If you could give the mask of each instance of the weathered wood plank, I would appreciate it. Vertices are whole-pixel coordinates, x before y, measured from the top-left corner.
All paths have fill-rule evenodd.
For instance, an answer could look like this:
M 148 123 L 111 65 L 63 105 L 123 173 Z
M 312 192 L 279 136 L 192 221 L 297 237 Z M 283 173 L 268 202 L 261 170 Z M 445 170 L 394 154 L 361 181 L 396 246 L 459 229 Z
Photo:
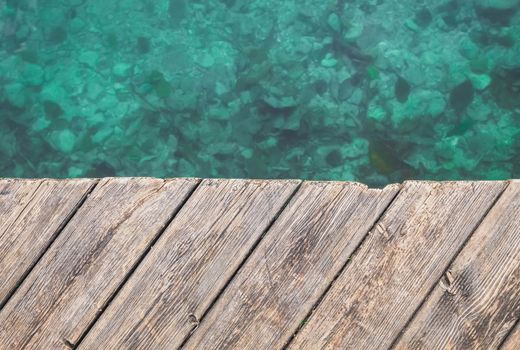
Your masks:
M 290 345 L 290 349 L 384 349 L 388 348 L 442 274 L 468 237 L 505 187 L 506 182 L 449 182 L 441 183 L 419 182 L 406 182 L 399 195 L 354 256 L 349 264 L 334 283 L 319 305 Z
M 426 302 L 414 318 L 397 344 L 396 349 L 443 349 L 447 348 L 470 349 L 497 349 L 520 316 L 520 181 L 511 183 L 449 268 L 444 277 L 439 282 Z
M 183 179 L 172 180 L 115 178 L 102 180 L 77 212 L 28 276 L 14 295 L 0 312 L 0 349 L 20 349 L 25 348 L 48 349 L 66 348 L 77 341 L 136 263 L 197 184 L 199 180 Z
M 37 180 L 5 179 L 0 181 L 0 310 L 25 275 L 43 253 L 49 244 L 56 236 L 87 194 L 97 181 L 92 179 L 70 180 L 65 181 L 57 180 Z
M 198 319 L 206 310 L 295 190 L 301 181 L 216 180 L 204 180 L 183 208 L 176 219 L 153 248 L 139 268 L 106 310 L 80 345 L 79 349 L 93 349 L 102 344 L 103 349 L 126 349 L 130 348 L 153 349 L 174 349 L 180 345 L 194 327 Z
M 518 320 L 516 325 L 512 331 L 508 336 L 504 343 L 500 348 L 502 350 L 516 350 L 520 349 L 520 321 L 519 323 Z
M 287 341 L 339 271 L 373 224 L 395 196 L 399 189 L 398 185 L 389 186 L 383 190 L 368 189 L 361 184 L 341 182 L 304 182 L 300 190 L 258 246 L 202 321 L 186 344 L 187 349 L 280 349 Z

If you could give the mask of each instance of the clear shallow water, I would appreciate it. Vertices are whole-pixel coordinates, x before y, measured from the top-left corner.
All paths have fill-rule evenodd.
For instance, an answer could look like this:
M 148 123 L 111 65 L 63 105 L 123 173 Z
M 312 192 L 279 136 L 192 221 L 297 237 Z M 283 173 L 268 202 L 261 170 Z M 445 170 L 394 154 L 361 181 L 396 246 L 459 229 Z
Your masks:
M 358 180 L 375 186 L 406 179 L 503 179 L 520 177 L 520 0 L 425 1 L 409 0 L 213 0 L 199 1 L 171 0 L 46 0 L 0 0 L 0 177 L 176 176 L 323 179 Z

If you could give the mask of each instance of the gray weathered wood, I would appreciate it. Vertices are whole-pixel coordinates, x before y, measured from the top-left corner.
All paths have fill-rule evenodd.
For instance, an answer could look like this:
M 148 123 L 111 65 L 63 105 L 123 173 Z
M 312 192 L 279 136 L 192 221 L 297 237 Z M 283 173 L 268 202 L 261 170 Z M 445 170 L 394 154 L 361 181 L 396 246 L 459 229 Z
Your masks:
M 504 343 L 500 348 L 502 350 L 516 350 L 520 349 L 520 321 L 519 323 L 518 320 L 516 325 L 510 334 L 509 334 Z
M 76 213 L 0 313 L 0 349 L 60 349 L 74 344 L 85 331 L 154 239 L 160 232 L 196 185 L 199 180 L 185 179 L 171 180 L 118 178 L 120 179 L 103 179 Z
M 290 349 L 384 349 L 388 348 L 442 274 L 465 241 L 505 187 L 505 182 L 458 182 L 433 183 L 427 182 L 405 182 L 400 194 L 377 224 L 340 276 L 334 282 L 326 295 L 290 345 Z
M 173 223 L 154 246 L 149 254 L 80 345 L 80 349 L 93 349 L 102 344 L 103 349 L 176 349 L 187 336 L 226 283 L 298 186 L 301 181 L 216 180 L 204 180 L 183 208 Z
M 350 255 L 398 191 L 399 186 L 393 185 L 382 190 L 368 189 L 364 185 L 342 182 L 305 182 L 291 203 L 281 215 L 214 305 L 203 319 L 186 344 L 187 349 L 277 349 L 284 345 L 348 259 Z
M 496 349 L 520 317 L 520 181 L 512 182 L 489 213 L 437 285 L 431 295 L 412 321 L 397 345 L 396 349 L 444 349 L 448 348 L 467 349 Z
M 0 181 L 0 309 L 31 267 L 33 266 L 49 244 L 56 236 L 87 194 L 97 181 L 91 179 L 69 180 L 37 180 L 5 179 Z

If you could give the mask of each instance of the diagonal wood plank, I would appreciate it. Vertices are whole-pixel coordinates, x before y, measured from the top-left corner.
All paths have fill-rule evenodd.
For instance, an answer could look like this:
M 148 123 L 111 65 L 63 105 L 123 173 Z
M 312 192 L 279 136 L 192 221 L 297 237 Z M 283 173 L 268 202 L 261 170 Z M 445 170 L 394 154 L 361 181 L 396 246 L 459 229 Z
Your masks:
M 399 195 L 338 278 L 290 345 L 289 349 L 385 349 L 389 347 L 470 235 L 505 187 L 506 182 L 449 182 L 441 183 L 419 182 L 406 182 Z
M 101 180 L 89 197 L 66 226 L 0 313 L 0 349 L 20 349 L 24 348 L 47 349 L 60 349 L 74 344 L 104 306 L 111 296 L 155 238 L 162 230 L 197 184 L 199 180 L 187 179 L 176 179 L 172 180 L 115 178 Z
M 436 286 L 431 296 L 419 311 L 396 346 L 397 349 L 443 349 L 448 348 L 471 349 L 496 349 L 513 326 L 520 316 L 520 181 L 511 183 L 449 268 L 444 277 Z
M 5 179 L 0 181 L 0 282 L 0 310 L 27 273 L 36 262 L 72 215 L 97 181 L 92 179 L 66 180 L 37 180 Z
M 204 180 L 183 208 L 175 220 L 154 246 L 150 253 L 80 344 L 80 349 L 93 349 L 102 344 L 103 349 L 174 349 L 180 345 L 215 298 L 286 202 L 298 187 L 301 181 L 217 180 Z
M 516 350 L 520 349 L 520 321 L 519 323 L 518 320 L 516 325 L 508 336 L 504 343 L 500 348 L 502 350 Z
M 294 199 L 278 219 L 205 317 L 186 344 L 187 349 L 277 349 L 284 345 L 342 267 L 373 224 L 395 196 L 399 189 L 399 185 L 388 186 L 383 190 L 368 189 L 364 185 L 342 182 L 305 182 Z

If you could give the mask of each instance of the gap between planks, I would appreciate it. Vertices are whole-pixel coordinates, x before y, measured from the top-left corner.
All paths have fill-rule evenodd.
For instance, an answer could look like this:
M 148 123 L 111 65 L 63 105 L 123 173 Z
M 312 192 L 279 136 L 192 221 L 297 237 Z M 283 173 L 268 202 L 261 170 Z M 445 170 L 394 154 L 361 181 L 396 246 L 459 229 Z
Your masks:
M 82 206 L 100 181 L 99 179 L 87 179 L 92 181 L 92 186 L 84 193 L 82 197 L 71 210 L 67 217 L 65 217 L 60 225 L 56 230 L 56 231 L 50 238 L 48 242 L 44 246 L 39 254 L 35 258 L 34 262 L 29 265 L 29 266 L 17 281 L 15 286 L 8 292 L 4 300 L 0 300 L 0 312 L 9 301 L 19 288 L 27 277 L 35 267 L 63 231 L 67 225 Z M 38 191 L 48 179 L 42 179 L 32 194 L 26 205 L 17 217 L 5 231 L 6 232 L 15 224 L 26 209 L 33 201 Z
M 308 181 L 304 183 L 290 208 L 279 219 L 239 272 L 201 325 L 185 344 L 185 348 L 246 348 L 255 344 L 256 348 L 281 348 L 298 328 L 298 324 L 302 321 L 358 245 L 398 191 L 398 184 L 375 190 L 356 183 Z M 258 328 L 253 324 L 256 319 L 263 319 L 267 324 L 260 323 Z
M 139 266 L 143 262 L 150 251 L 155 244 L 165 232 L 172 222 L 200 185 L 203 180 L 199 179 L 197 184 L 189 191 L 187 195 L 165 224 L 159 231 L 158 235 L 153 239 L 143 253 L 132 267 L 128 273 L 114 292 L 103 306 L 99 312 L 81 335 L 75 344 L 64 338 L 64 343 L 72 349 L 77 349 L 92 328 L 119 293 L 124 286 L 132 276 Z
M 470 239 L 475 233 L 481 225 L 484 220 L 489 214 L 489 212 L 493 209 L 504 193 L 509 186 L 511 181 L 507 181 L 506 185 L 495 199 L 492 204 L 478 222 L 474 229 L 466 238 L 463 244 L 459 248 L 454 256 L 450 260 L 448 264 L 437 282 L 433 284 L 428 292 L 404 325 L 399 333 L 393 340 L 389 348 L 393 350 L 401 338 L 404 332 L 409 326 L 410 324 L 424 305 L 427 300 L 429 299 L 436 287 L 439 283 L 445 277 L 451 266 L 455 260 L 467 245 Z
M 303 181 L 298 184 L 298 185 L 282 206 L 273 219 L 262 233 L 258 239 L 250 249 L 246 256 L 232 274 L 230 278 L 226 282 L 224 286 L 218 291 L 217 295 L 199 319 L 196 319 L 196 326 L 192 330 L 183 340 L 177 349 L 182 349 L 193 333 L 197 329 L 199 324 L 203 321 L 205 317 L 212 309 L 223 293 L 228 287 L 231 282 L 235 277 L 238 272 L 242 267 L 250 258 L 252 254 L 256 249 L 267 233 L 271 228 L 279 217 L 290 204 L 300 189 L 303 183 Z
M 90 198 L 72 218 L 61 234 L 26 279 L 0 314 L 0 347 L 19 348 L 25 345 L 52 348 L 62 347 L 64 336 L 72 345 L 76 341 L 96 315 L 100 307 L 108 300 L 145 248 L 199 180 L 195 179 L 173 179 L 165 180 L 142 178 L 106 178 L 101 180 Z M 171 205 L 171 210 L 163 210 L 165 204 Z M 53 281 L 47 278 L 49 273 L 53 274 Z
M 451 182 L 445 183 L 410 182 L 403 190 L 387 216 L 382 218 L 383 225 L 389 228 L 388 232 L 374 232 L 358 252 L 358 259 L 353 261 L 349 269 L 336 282 L 299 335 L 291 344 L 291 348 L 312 348 L 312 346 L 367 348 L 388 348 L 431 288 L 442 275 L 449 262 L 485 215 L 506 186 L 506 182 L 486 183 L 460 183 Z M 402 278 L 411 288 L 402 294 L 399 287 Z M 413 265 L 407 267 L 402 265 L 416 258 L 420 268 Z M 458 210 L 460 205 L 461 214 L 469 215 L 467 221 L 453 211 L 453 207 Z M 434 260 L 430 260 L 438 249 L 442 249 L 443 254 L 436 256 Z M 383 303 L 388 296 L 393 296 L 390 303 Z M 458 188 L 462 189 L 453 198 L 453 191 Z M 408 256 L 407 249 L 412 249 L 413 254 Z M 416 232 L 417 240 L 410 234 Z M 479 209 L 478 216 L 475 216 L 475 209 Z M 422 281 L 414 286 L 414 281 Z
M 90 349 L 100 341 L 108 348 L 160 347 L 177 348 L 193 329 L 204 312 L 237 268 L 256 241 L 274 219 L 302 181 L 298 180 L 269 180 L 204 180 L 200 190 L 196 192 L 141 266 L 93 328 L 82 343 L 81 348 Z
M 374 225 L 370 228 L 362 239 L 359 243 L 354 249 L 351 255 L 345 263 L 337 273 L 321 295 L 317 301 L 312 307 L 305 317 L 299 322 L 299 326 L 296 330 L 291 336 L 282 348 L 284 350 L 288 349 L 292 342 L 309 319 L 316 308 L 318 308 L 323 299 L 330 289 L 335 282 L 347 267 L 357 254 L 360 248 L 366 240 L 370 232 L 376 229 L 378 223 L 382 216 L 387 212 L 389 208 L 394 202 L 400 192 L 402 188 L 402 184 L 398 184 L 399 188 L 391 200 L 380 214 L 375 220 Z

